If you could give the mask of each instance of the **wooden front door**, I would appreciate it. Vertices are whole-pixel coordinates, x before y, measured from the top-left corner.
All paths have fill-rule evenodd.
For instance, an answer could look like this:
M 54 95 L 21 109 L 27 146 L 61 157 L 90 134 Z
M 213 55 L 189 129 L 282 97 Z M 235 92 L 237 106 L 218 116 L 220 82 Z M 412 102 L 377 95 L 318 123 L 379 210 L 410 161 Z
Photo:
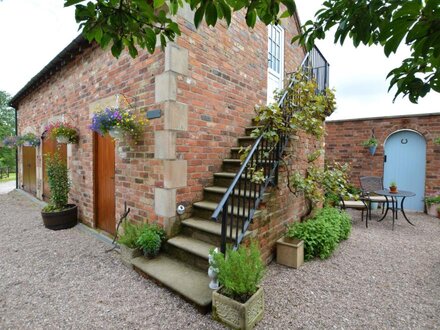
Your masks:
M 32 147 L 28 147 L 22 146 L 23 168 L 23 184 L 22 189 L 36 196 L 36 148 Z
M 95 133 L 95 216 L 97 227 L 111 234 L 114 234 L 116 229 L 115 220 L 115 145 L 110 136 L 106 135 L 103 137 Z
M 57 144 L 56 140 L 46 137 L 43 140 L 42 148 L 43 156 L 43 199 L 47 202 L 50 198 L 50 191 L 45 163 L 45 156 L 49 154 L 54 154 L 58 149 L 61 159 L 67 164 L 67 144 Z

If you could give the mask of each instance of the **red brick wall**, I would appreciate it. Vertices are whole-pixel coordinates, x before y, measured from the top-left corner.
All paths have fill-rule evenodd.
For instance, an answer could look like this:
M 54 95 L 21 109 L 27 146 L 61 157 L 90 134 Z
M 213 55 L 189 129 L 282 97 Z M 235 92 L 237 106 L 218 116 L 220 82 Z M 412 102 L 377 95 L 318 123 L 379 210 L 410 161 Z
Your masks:
M 383 166 L 384 144 L 387 137 L 395 131 L 407 129 L 416 131 L 422 135 L 426 140 L 426 184 L 425 195 L 429 195 L 440 194 L 440 146 L 434 144 L 433 140 L 440 135 L 440 114 L 426 115 L 383 118 L 358 120 L 331 121 L 326 123 L 327 136 L 326 137 L 326 160 L 351 163 L 352 167 L 352 171 L 351 176 L 353 185 L 359 185 L 359 177 L 368 175 L 383 176 Z M 362 142 L 368 139 L 371 135 L 373 127 L 379 143 L 375 155 L 371 156 L 367 148 L 361 146 Z
M 51 118 L 65 114 L 68 121 L 79 128 L 80 142 L 72 147 L 72 156 L 69 162 L 72 177 L 71 201 L 78 204 L 80 220 L 94 227 L 93 179 L 93 135 L 88 127 L 91 122 L 89 106 L 98 100 L 118 94 L 126 95 L 129 101 L 139 108 L 154 108 L 154 77 L 163 71 L 163 53 L 158 51 L 153 55 L 143 54 L 133 61 L 126 53 L 118 60 L 114 59 L 109 51 L 104 51 L 95 46 L 87 49 L 21 101 L 18 108 L 18 128 L 19 134 L 27 127 L 34 127 L 41 135 L 45 123 Z M 136 220 L 142 221 L 147 216 L 154 215 L 152 203 L 152 191 L 157 182 L 161 181 L 160 173 L 156 170 L 153 158 L 153 132 L 161 127 L 162 123 L 159 119 L 151 122 L 146 131 L 144 141 L 135 146 L 129 147 L 120 145 L 127 153 L 127 157 L 116 156 L 116 202 L 119 207 L 126 199 L 132 208 L 131 216 Z M 37 162 L 37 166 L 41 166 L 41 157 Z
M 267 70 L 267 27 L 260 23 L 252 30 L 246 27 L 243 14 L 237 13 L 229 29 L 221 22 L 215 29 L 203 26 L 196 31 L 190 23 L 181 19 L 182 35 L 177 41 L 178 45 L 189 50 L 189 76 L 178 75 L 177 101 L 188 105 L 188 131 L 177 132 L 177 159 L 188 160 L 188 187 L 177 189 L 177 203 L 191 204 L 203 198 L 203 187 L 212 183 L 213 173 L 220 170 L 223 159 L 229 156 L 230 148 L 237 145 L 237 137 L 244 135 L 244 127 L 249 126 L 254 115 L 254 105 L 266 102 Z M 72 156 L 69 163 L 72 174 L 71 200 L 78 205 L 81 220 L 91 226 L 95 226 L 94 220 L 93 183 L 93 135 L 88 128 L 90 121 L 90 105 L 99 100 L 119 94 L 128 96 L 129 101 L 142 110 L 163 108 L 163 104 L 155 104 L 155 76 L 164 72 L 164 54 L 158 50 L 153 56 L 143 53 L 134 61 L 125 53 L 119 60 L 114 59 L 109 51 L 104 51 L 94 46 L 86 50 L 19 102 L 19 132 L 29 126 L 34 127 L 42 134 L 42 124 L 54 116 L 67 115 L 80 130 L 80 143 L 72 147 Z M 122 211 L 124 200 L 131 208 L 130 218 L 140 222 L 147 220 L 162 223 L 164 219 L 156 215 L 154 209 L 154 189 L 163 187 L 163 168 L 161 160 L 154 159 L 154 132 L 164 129 L 163 118 L 152 120 L 145 130 L 144 139 L 136 145 L 117 143 L 118 152 L 116 159 L 116 220 Z M 256 234 L 264 244 L 265 257 L 272 250 L 276 239 L 283 234 L 285 223 L 298 219 L 304 212 L 304 200 L 287 193 L 286 174 L 281 174 L 279 188 L 274 189 L 273 202 L 267 206 L 266 224 Z M 296 23 L 293 19 L 282 24 L 285 29 L 285 71 L 290 72 L 296 69 L 304 57 L 303 49 L 290 43 L 291 38 L 298 32 Z M 316 147 L 315 142 L 305 137 L 295 146 L 296 158 L 291 166 L 305 170 L 306 154 Z
M 255 104 L 265 104 L 267 96 L 267 27 L 260 23 L 253 30 L 246 27 L 244 13 L 240 12 L 235 14 L 228 29 L 224 23 L 218 24 L 216 28 L 209 28 L 203 25 L 195 32 L 191 23 L 181 24 L 184 37 L 178 40 L 178 45 L 189 50 L 189 77 L 180 79 L 178 86 L 178 101 L 189 105 L 188 131 L 177 133 L 177 159 L 188 159 L 188 187 L 178 190 L 177 201 L 188 205 L 203 198 L 203 187 L 212 183 L 212 173 L 220 171 L 222 160 L 229 157 L 230 147 L 237 146 L 237 137 L 244 135 L 244 127 L 249 126 L 255 114 L 254 109 Z M 298 68 L 304 56 L 303 48 L 290 44 L 291 38 L 298 33 L 296 23 L 293 19 L 282 23 L 285 30 L 285 72 L 291 72 Z

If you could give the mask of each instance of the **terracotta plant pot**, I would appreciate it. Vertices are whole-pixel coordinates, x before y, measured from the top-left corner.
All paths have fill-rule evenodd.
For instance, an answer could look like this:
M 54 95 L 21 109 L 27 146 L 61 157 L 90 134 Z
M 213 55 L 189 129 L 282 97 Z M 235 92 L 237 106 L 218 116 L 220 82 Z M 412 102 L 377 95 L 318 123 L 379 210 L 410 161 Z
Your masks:
M 397 193 L 397 187 L 391 187 L 390 185 L 389 189 L 391 193 Z
M 43 220 L 44 226 L 49 229 L 53 230 L 57 230 L 66 229 L 74 227 L 77 223 L 77 206 L 73 204 L 67 204 L 69 208 L 62 211 L 56 212 L 41 212 Z
M 304 242 L 301 240 L 295 238 L 291 239 L 289 238 L 283 237 L 277 241 L 277 263 L 287 266 L 287 267 L 298 268 L 303 264 L 304 260 Z
M 253 329 L 256 323 L 262 319 L 264 308 L 264 292 L 262 288 L 259 288 L 255 294 L 245 303 L 241 303 L 234 300 L 219 293 L 220 289 L 213 292 L 212 301 L 212 314 L 214 319 L 234 329 Z

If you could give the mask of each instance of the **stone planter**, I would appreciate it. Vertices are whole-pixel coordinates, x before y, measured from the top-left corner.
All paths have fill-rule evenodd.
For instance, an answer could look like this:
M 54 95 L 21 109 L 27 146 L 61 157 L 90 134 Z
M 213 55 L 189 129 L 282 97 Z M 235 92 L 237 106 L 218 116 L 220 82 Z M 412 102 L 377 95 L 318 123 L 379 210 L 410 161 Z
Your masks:
M 142 256 L 142 251 L 136 248 L 130 248 L 126 246 L 121 244 L 120 246 L 121 250 L 121 255 L 120 253 L 121 259 L 124 265 L 130 268 L 133 268 L 131 260 L 137 257 Z
M 440 204 L 431 204 L 430 206 L 426 205 L 427 214 L 432 216 L 434 217 L 438 217 L 438 215 L 437 208 L 440 207 Z
M 77 206 L 73 204 L 68 204 L 68 208 L 62 211 L 56 212 L 41 212 L 43 221 L 45 227 L 52 230 L 57 230 L 66 229 L 74 227 L 77 223 Z
M 264 304 L 264 293 L 263 288 L 259 288 L 255 294 L 244 304 L 236 301 L 219 293 L 219 290 L 213 292 L 212 301 L 212 314 L 214 319 L 234 329 L 251 329 L 263 318 Z
M 277 263 L 287 266 L 287 267 L 298 268 L 303 264 L 304 260 L 304 241 L 294 238 L 294 239 L 283 237 L 277 241 Z

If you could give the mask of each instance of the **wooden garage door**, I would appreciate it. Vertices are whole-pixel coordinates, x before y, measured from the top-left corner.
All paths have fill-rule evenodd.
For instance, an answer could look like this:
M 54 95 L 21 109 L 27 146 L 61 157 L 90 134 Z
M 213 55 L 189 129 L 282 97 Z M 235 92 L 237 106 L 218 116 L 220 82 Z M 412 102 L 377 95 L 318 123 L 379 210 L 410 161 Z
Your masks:
M 115 234 L 115 152 L 115 145 L 113 140 L 107 134 L 103 137 L 95 133 L 95 183 L 95 216 L 97 227 L 111 234 Z
M 22 146 L 23 166 L 23 184 L 22 189 L 36 196 L 36 148 L 32 147 L 28 147 Z
M 45 137 L 43 140 L 42 150 L 43 154 L 43 199 L 48 202 L 50 198 L 50 189 L 48 183 L 47 173 L 45 163 L 45 155 L 54 154 L 58 149 L 61 159 L 67 164 L 67 144 L 57 144 L 55 139 Z

